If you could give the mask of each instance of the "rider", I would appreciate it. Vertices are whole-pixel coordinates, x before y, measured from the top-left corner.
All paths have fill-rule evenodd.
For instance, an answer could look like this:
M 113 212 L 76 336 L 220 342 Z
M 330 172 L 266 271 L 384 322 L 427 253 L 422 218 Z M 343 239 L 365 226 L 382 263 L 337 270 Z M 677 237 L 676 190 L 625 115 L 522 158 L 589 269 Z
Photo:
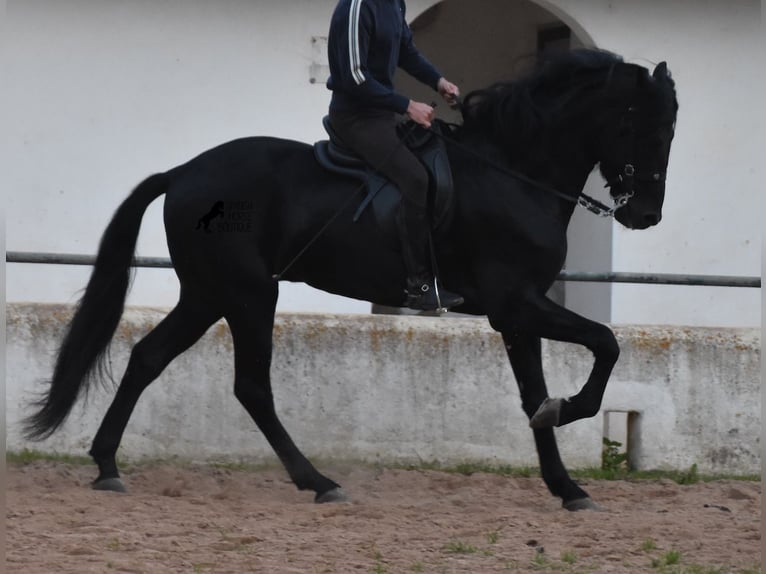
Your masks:
M 404 0 L 339 0 L 332 17 L 328 41 L 328 55 L 331 75 L 326 85 L 332 92 L 329 115 L 332 126 L 341 139 L 368 163 L 398 186 L 402 196 L 397 218 L 407 276 L 406 305 L 412 309 L 431 310 L 459 305 L 464 301 L 461 296 L 441 289 L 436 293 L 434 276 L 429 261 L 429 241 L 430 227 L 426 209 L 427 202 L 428 176 L 426 170 L 408 148 L 401 144 L 396 130 L 397 114 L 405 114 L 418 124 L 429 128 L 434 115 L 433 106 L 410 99 L 394 91 L 393 78 L 396 68 L 400 67 L 420 81 L 436 90 L 450 103 L 459 95 L 458 87 L 444 78 L 417 49 L 406 21 Z

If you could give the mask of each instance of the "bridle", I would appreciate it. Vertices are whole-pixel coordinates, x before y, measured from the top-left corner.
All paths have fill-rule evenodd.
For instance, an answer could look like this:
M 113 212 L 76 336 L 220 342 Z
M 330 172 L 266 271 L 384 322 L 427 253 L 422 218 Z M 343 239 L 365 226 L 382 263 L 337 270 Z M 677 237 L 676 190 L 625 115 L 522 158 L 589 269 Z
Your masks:
M 614 204 L 611 208 L 598 200 L 582 192 L 575 196 L 569 195 L 539 181 L 529 177 L 524 174 L 501 165 L 465 146 L 431 127 L 428 131 L 450 145 L 459 149 L 464 153 L 499 172 L 521 181 L 584 208 L 590 212 L 602 217 L 612 217 L 617 210 L 625 206 L 634 194 L 632 183 L 629 191 L 613 197 Z M 626 163 L 626 173 L 635 173 L 632 164 Z M 615 182 L 624 182 L 628 179 L 619 174 Z M 608 182 L 605 187 L 610 187 L 615 184 Z
M 646 175 L 637 170 L 633 162 L 635 155 L 636 136 L 633 121 L 636 108 L 630 105 L 620 121 L 620 135 L 625 137 L 619 137 L 616 146 L 624 149 L 622 167 L 613 178 L 607 179 L 604 187 L 610 189 L 610 194 L 615 204 L 604 212 L 598 205 L 594 210 L 589 202 L 591 198 L 589 198 L 583 194 L 578 198 L 578 204 L 599 216 L 608 217 L 613 216 L 617 210 L 627 205 L 630 200 L 635 194 L 635 181 L 643 181 L 654 183 L 664 182 L 666 178 L 666 173 L 656 172 Z M 615 194 L 615 188 L 621 191 Z

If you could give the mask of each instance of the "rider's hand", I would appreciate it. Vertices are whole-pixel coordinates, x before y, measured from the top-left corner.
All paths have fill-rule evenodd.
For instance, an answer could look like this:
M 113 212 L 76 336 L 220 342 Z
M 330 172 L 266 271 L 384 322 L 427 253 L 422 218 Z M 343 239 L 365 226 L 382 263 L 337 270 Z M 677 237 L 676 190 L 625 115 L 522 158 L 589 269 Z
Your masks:
M 440 94 L 451 106 L 457 103 L 457 99 L 459 96 L 459 90 L 458 86 L 446 80 L 447 79 L 443 77 L 438 80 L 437 89 Z
M 434 111 L 433 107 L 427 104 L 410 100 L 407 110 L 407 114 L 409 118 L 418 124 L 428 128 L 430 128 L 434 115 Z

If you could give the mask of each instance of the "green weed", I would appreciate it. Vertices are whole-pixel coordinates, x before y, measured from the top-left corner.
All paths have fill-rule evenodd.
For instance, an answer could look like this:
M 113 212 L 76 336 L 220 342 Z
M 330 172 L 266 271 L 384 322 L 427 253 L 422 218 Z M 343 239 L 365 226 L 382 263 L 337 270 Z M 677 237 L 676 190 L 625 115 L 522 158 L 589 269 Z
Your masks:
M 472 554 L 478 552 L 478 548 L 470 544 L 459 541 L 455 541 L 448 543 L 445 547 L 445 551 L 449 553 L 460 554 Z
M 622 445 L 619 441 L 613 441 L 603 436 L 602 461 L 601 469 L 607 473 L 622 476 L 627 470 L 627 452 L 619 452 Z
M 561 561 L 567 564 L 572 565 L 578 560 L 576 554 L 572 551 L 564 551 L 561 555 Z
M 648 552 L 653 550 L 656 549 L 656 542 L 652 539 L 648 539 L 643 542 L 641 546 L 641 550 Z
M 530 477 L 539 474 L 539 469 L 532 467 L 513 467 L 509 465 L 494 465 L 485 463 L 473 462 L 466 462 L 453 465 L 445 465 L 436 461 L 427 462 L 427 460 L 416 464 L 401 464 L 385 465 L 389 468 L 397 468 L 405 470 L 425 471 L 430 470 L 443 472 L 453 474 L 459 474 L 467 476 L 477 473 L 482 473 L 521 478 Z
M 619 479 L 646 480 L 669 479 L 683 485 L 722 480 L 760 481 L 762 476 L 757 474 L 739 475 L 699 475 L 697 464 L 693 464 L 688 470 L 682 471 L 652 470 L 629 470 L 622 459 L 624 454 L 617 450 L 621 444 L 611 440 L 602 453 L 602 468 L 573 469 L 570 473 L 575 479 L 597 479 L 612 480 Z M 384 465 L 383 468 L 411 470 L 437 470 L 443 472 L 470 476 L 475 473 L 484 473 L 517 478 L 526 478 L 539 475 L 539 469 L 534 467 L 517 467 L 468 462 L 455 465 L 446 465 L 436 462 L 424 462 L 417 464 L 398 464 Z M 159 465 L 170 465 L 186 468 L 204 467 L 232 471 L 257 472 L 281 468 L 278 461 L 251 462 L 238 462 L 214 461 L 203 464 L 193 463 L 174 457 L 160 459 L 154 458 L 121 461 L 122 468 L 127 471 Z M 10 464 L 24 465 L 39 461 L 78 465 L 90 465 L 94 463 L 90 457 L 55 453 L 48 453 L 31 449 L 24 449 L 20 451 L 7 451 L 6 462 Z M 367 464 L 363 462 L 345 461 L 344 464 L 363 467 Z M 337 464 L 330 460 L 327 464 Z
M 65 454 L 49 453 L 26 448 L 18 452 L 8 451 L 6 454 L 6 463 L 24 465 L 39 461 L 54 462 L 76 465 L 88 465 L 93 463 L 92 459 L 87 456 L 80 456 Z
M 552 569 L 548 559 L 544 553 L 536 551 L 534 557 L 532 561 L 532 567 L 536 569 Z
M 670 550 L 665 554 L 664 559 L 664 563 L 667 565 L 674 565 L 679 563 L 681 559 L 681 553 L 676 550 Z
M 698 472 L 697 465 L 693 464 L 687 472 L 681 473 L 677 481 L 680 485 L 695 484 L 701 481 Z

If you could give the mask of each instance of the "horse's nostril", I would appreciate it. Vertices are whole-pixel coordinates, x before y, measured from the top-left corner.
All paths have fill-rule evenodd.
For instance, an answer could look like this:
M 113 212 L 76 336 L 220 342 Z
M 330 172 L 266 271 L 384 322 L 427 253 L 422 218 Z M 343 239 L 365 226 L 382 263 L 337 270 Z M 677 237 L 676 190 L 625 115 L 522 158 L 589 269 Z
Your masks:
M 650 226 L 657 225 L 660 221 L 662 217 L 661 214 L 657 213 L 649 213 L 644 215 L 645 222 Z

